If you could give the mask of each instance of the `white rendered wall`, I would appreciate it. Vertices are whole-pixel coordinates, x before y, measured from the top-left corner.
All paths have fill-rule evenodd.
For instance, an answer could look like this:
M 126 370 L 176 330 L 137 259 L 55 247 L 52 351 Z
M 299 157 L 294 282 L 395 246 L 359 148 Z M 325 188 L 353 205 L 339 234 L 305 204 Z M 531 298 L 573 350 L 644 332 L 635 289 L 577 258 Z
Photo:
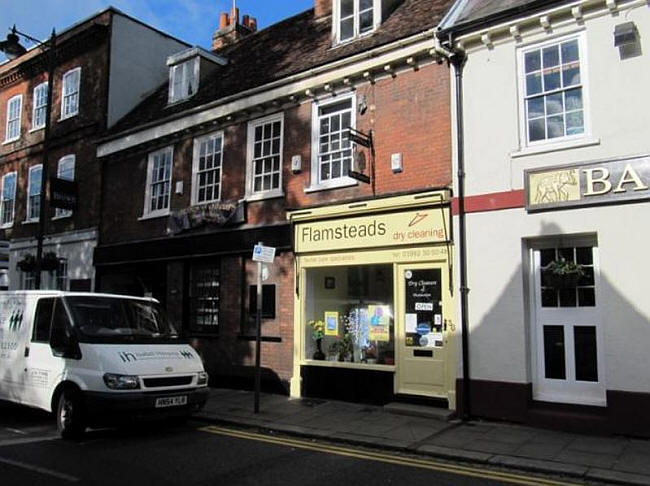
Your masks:
M 109 128 L 130 111 L 148 95 L 168 79 L 168 68 L 166 64 L 167 56 L 185 49 L 189 46 L 183 43 L 121 15 L 116 13 L 113 17 L 113 26 L 111 43 L 108 118 L 107 123 Z
M 495 39 L 491 49 L 483 45 L 470 47 L 463 77 L 466 195 L 470 197 L 523 189 L 524 169 L 584 162 L 650 153 L 650 5 L 634 1 L 635 7 L 586 19 L 583 23 L 572 21 L 553 27 L 551 32 L 539 31 L 516 42 L 512 35 L 502 40 Z M 647 355 L 650 348 L 650 302 L 647 279 L 650 274 L 650 260 L 645 256 L 650 240 L 650 229 L 646 223 L 650 209 L 649 202 L 559 210 L 528 215 L 523 208 L 467 214 L 467 237 L 470 339 L 470 370 L 472 379 L 525 383 L 533 381 L 535 347 L 531 344 L 526 240 L 546 236 L 589 234 L 597 236 L 601 274 L 599 303 L 603 333 L 602 357 L 605 371 L 604 382 L 608 390 L 650 392 L 650 374 L 647 367 Z M 582 143 L 541 153 L 527 153 L 521 139 L 517 48 L 581 32 L 586 32 L 586 52 L 582 53 L 582 68 L 588 81 L 584 96 L 589 108 L 589 132 Z M 643 55 L 621 60 L 613 38 L 614 26 L 632 20 L 639 30 Z M 454 218 L 455 234 L 458 238 L 458 218 Z

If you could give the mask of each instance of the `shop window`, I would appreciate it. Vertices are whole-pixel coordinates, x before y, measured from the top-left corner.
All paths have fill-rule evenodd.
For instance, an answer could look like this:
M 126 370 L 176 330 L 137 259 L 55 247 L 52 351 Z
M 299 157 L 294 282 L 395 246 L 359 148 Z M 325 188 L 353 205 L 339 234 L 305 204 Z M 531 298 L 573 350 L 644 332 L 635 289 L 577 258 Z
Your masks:
M 275 318 L 276 290 L 276 286 L 272 284 L 270 285 L 262 285 L 262 311 L 261 318 L 267 318 L 271 319 Z M 257 286 L 252 284 L 249 288 L 249 315 L 252 317 L 256 317 L 257 313 Z
M 197 333 L 217 334 L 218 330 L 219 321 L 220 287 L 220 273 L 219 264 L 211 264 L 201 263 L 192 266 L 190 272 L 190 293 L 189 297 L 190 305 L 190 314 L 189 331 Z
M 304 359 L 324 359 L 365 364 L 394 364 L 393 274 L 391 265 L 361 265 L 359 266 L 316 268 L 306 270 L 306 288 L 304 322 L 304 334 L 305 338 Z

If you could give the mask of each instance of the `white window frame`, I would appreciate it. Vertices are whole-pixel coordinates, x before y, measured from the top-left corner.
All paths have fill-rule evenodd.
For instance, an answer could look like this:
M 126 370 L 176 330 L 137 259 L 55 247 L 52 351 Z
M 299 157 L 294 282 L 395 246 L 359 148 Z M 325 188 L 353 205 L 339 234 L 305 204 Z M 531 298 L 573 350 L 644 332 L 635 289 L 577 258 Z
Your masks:
M 61 113 L 60 120 L 68 119 L 75 116 L 79 113 L 80 99 L 81 69 L 81 67 L 76 67 L 64 73 L 62 78 L 61 99 Z M 75 85 L 74 90 L 67 94 L 66 93 L 66 88 L 70 82 L 69 79 L 74 73 L 78 73 L 76 87 Z M 76 103 L 75 110 L 66 114 L 66 102 L 76 96 Z
M 74 181 L 75 177 L 76 159 L 75 154 L 69 154 L 59 159 L 57 166 L 57 178 L 62 178 L 63 169 L 62 168 L 65 163 L 72 163 L 72 178 L 67 180 Z M 73 216 L 73 211 L 68 209 L 56 208 L 55 213 L 54 219 L 60 219 Z
M 17 171 L 13 171 L 6 174 L 2 177 L 2 186 L 0 194 L 1 201 L 0 216 L 0 228 L 8 228 L 12 227 L 15 219 L 16 199 Z M 12 192 L 11 198 L 7 199 L 12 201 L 12 205 L 11 216 L 10 221 L 3 223 L 4 217 L 5 205 L 4 192 L 6 180 L 12 176 L 14 177 L 13 194 Z
M 198 56 L 191 59 L 170 66 L 169 71 L 169 83 L 168 104 L 180 102 L 188 99 L 194 96 L 197 92 L 199 88 L 199 76 L 200 60 Z M 176 85 L 174 81 L 176 76 L 181 76 L 180 85 L 181 91 L 179 94 L 175 87 Z M 192 94 L 182 94 L 189 86 L 193 87 Z M 192 72 L 193 78 L 188 78 L 189 72 Z
M 246 187 L 246 199 L 253 200 L 280 197 L 284 196 L 283 185 L 283 162 L 284 140 L 284 112 L 274 114 L 248 122 L 247 141 Z M 279 155 L 279 183 L 278 188 L 264 191 L 254 191 L 254 163 L 255 131 L 257 127 L 270 124 L 280 122 L 280 140 Z
M 46 124 L 47 110 L 47 101 L 49 85 L 47 81 L 36 86 L 33 91 L 33 99 L 32 122 L 32 127 L 31 131 L 35 131 L 44 128 Z M 37 115 L 41 109 L 43 114 L 42 121 L 38 123 Z M 38 105 L 39 96 L 42 102 L 42 103 Z
M 26 205 L 25 222 L 28 223 L 38 222 L 40 218 L 40 209 L 39 211 L 39 215 L 35 217 L 29 217 L 32 209 L 31 199 L 32 175 L 37 169 L 41 169 L 41 178 L 45 176 L 42 171 L 42 164 L 37 164 L 30 167 L 28 173 L 28 184 L 26 198 Z M 41 198 L 42 181 L 39 185 L 38 197 Z M 40 200 L 41 205 L 43 200 Z
M 354 21 L 353 36 L 347 39 L 341 40 L 341 31 L 340 27 L 341 21 L 341 11 L 340 4 L 341 0 L 333 0 L 332 25 L 333 38 L 336 44 L 344 44 L 366 36 L 370 35 L 380 26 L 382 17 L 382 0 L 373 0 L 373 25 L 371 29 L 363 33 L 359 33 L 360 0 L 354 0 Z
M 586 33 L 584 31 L 554 38 L 543 42 L 532 43 L 520 48 L 517 53 L 519 88 L 518 100 L 520 127 L 520 138 L 522 147 L 531 149 L 557 145 L 562 146 L 569 144 L 568 148 L 572 147 L 574 143 L 579 144 L 592 137 L 591 133 L 588 72 L 587 65 L 587 50 Z M 525 54 L 531 51 L 540 50 L 546 47 L 560 44 L 576 39 L 578 42 L 582 96 L 584 133 L 534 141 L 529 141 L 526 101 Z M 557 92 L 562 92 L 574 88 L 570 87 Z
M 22 94 L 11 97 L 7 102 L 6 115 L 6 120 L 5 143 L 13 142 L 20 139 L 21 133 L 22 104 Z M 11 119 L 12 105 L 14 103 L 18 103 L 17 117 Z M 15 134 L 13 136 L 10 132 L 10 126 L 13 126 L 12 123 L 17 123 L 17 129 Z
M 223 173 L 224 131 L 218 131 L 194 139 L 193 151 L 192 172 L 191 199 L 192 205 L 201 205 L 213 203 L 221 200 Z M 210 200 L 202 201 L 198 201 L 199 191 L 199 161 L 201 144 L 211 139 L 220 139 L 220 147 L 219 151 L 220 155 L 219 170 L 218 193 L 217 197 Z M 215 170 L 213 168 L 209 170 Z
M 145 191 L 145 197 L 143 215 L 141 219 L 145 219 L 170 215 L 173 176 L 174 162 L 174 146 L 169 146 L 150 153 L 148 155 L 147 173 Z M 169 190 L 168 195 L 168 207 L 153 211 L 150 209 L 151 197 L 151 187 L 153 176 L 153 166 L 155 156 L 168 152 L 169 152 L 170 160 Z
M 347 176 L 329 180 L 324 182 L 319 182 L 320 176 L 320 119 L 319 112 L 321 108 L 347 100 L 351 100 L 351 127 L 356 129 L 356 96 L 354 92 L 342 94 L 332 98 L 317 100 L 312 103 L 312 124 L 311 157 L 310 187 L 306 188 L 304 192 L 310 192 L 358 185 L 358 181 Z M 354 151 L 355 145 L 352 143 L 352 163 L 354 163 Z

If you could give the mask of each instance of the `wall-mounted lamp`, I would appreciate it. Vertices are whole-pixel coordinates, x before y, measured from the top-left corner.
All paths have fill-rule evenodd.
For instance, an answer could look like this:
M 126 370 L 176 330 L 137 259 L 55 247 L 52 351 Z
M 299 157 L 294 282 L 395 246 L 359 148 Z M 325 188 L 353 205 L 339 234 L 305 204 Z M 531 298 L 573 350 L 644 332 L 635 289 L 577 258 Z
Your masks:
M 625 59 L 631 57 L 641 54 L 641 48 L 639 40 L 639 34 L 636 25 L 630 21 L 615 26 L 614 35 L 614 46 L 618 48 L 621 59 Z

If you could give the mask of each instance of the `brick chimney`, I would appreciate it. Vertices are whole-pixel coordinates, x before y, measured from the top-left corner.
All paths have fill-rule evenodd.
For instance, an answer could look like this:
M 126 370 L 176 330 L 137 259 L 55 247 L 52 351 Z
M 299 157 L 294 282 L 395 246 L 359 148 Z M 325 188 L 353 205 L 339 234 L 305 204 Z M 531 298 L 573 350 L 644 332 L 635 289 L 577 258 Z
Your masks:
M 314 14 L 315 18 L 318 18 L 326 16 L 331 15 L 332 11 L 332 4 L 333 0 L 314 0 Z
M 219 19 L 219 28 L 214 32 L 212 42 L 212 50 L 215 51 L 224 47 L 235 43 L 241 39 L 257 31 L 257 20 L 245 14 L 240 24 L 239 8 L 233 8 L 230 13 L 222 12 Z

